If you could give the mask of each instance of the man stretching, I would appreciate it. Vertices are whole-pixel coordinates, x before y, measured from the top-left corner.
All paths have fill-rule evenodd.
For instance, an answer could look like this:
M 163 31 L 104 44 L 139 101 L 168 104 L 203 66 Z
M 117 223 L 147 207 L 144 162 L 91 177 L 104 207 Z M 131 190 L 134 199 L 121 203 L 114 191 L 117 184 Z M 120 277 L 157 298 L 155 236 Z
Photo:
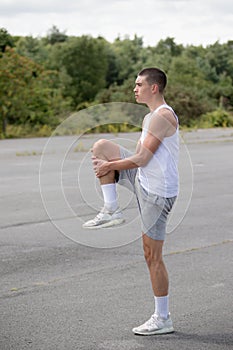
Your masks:
M 150 112 L 144 118 L 142 126 L 142 132 L 134 154 L 113 142 L 103 139 L 99 140 L 94 144 L 92 160 L 95 173 L 100 182 L 104 200 L 104 206 L 100 213 L 93 219 L 83 224 L 83 228 L 89 229 L 113 226 L 124 222 L 123 215 L 118 206 L 116 187 L 116 183 L 126 186 L 134 192 L 136 196 L 141 219 L 142 235 L 144 254 L 148 267 L 155 300 L 155 310 L 150 319 L 140 326 L 133 328 L 133 333 L 141 335 L 149 335 L 169 333 L 174 331 L 169 311 L 168 289 L 169 285 L 168 274 L 162 256 L 163 243 L 165 238 L 167 217 L 176 199 L 178 192 L 178 168 L 179 136 L 178 119 L 172 108 L 165 103 L 164 92 L 167 80 L 165 73 L 157 68 L 145 68 L 137 76 L 134 90 L 136 102 L 148 105 Z

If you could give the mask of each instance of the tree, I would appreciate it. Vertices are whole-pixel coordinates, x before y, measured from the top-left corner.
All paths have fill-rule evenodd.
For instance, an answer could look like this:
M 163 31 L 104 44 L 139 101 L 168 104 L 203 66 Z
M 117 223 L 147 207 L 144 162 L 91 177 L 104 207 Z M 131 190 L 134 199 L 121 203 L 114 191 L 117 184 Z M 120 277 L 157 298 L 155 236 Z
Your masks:
M 135 80 L 135 77 L 131 77 L 129 78 L 124 80 L 123 84 L 119 85 L 115 83 L 110 86 L 110 87 L 106 89 L 102 89 L 98 95 L 97 93 L 96 99 L 97 103 L 121 102 L 135 103 L 135 100 L 133 92 L 133 88 Z
M 224 105 L 228 109 L 232 109 L 233 101 L 233 41 L 229 41 L 225 44 L 219 44 L 219 42 L 207 47 L 206 58 L 211 66 L 215 69 L 218 78 L 217 83 L 214 87 L 215 94 L 215 98 L 218 99 L 220 105 Z
M 44 70 L 42 66 L 37 64 L 30 59 L 19 55 L 12 49 L 7 49 L 0 59 L 0 113 L 2 134 L 5 135 L 7 122 L 20 125 L 24 124 L 37 125 L 49 124 L 55 126 L 58 121 L 57 117 L 67 105 L 63 101 L 60 91 L 53 88 L 53 82 L 56 77 L 56 72 Z
M 1 52 L 5 52 L 7 46 L 12 47 L 13 47 L 13 40 L 11 36 L 5 28 L 0 28 L 0 50 Z
M 106 81 L 106 76 L 108 67 L 106 46 L 101 38 L 94 39 L 89 36 L 83 36 L 75 38 L 70 38 L 67 42 L 60 46 L 57 52 L 61 63 L 59 69 L 65 68 L 65 71 L 70 78 L 70 82 L 65 88 L 65 95 L 73 98 L 73 106 L 75 107 L 84 102 L 92 101 L 100 90 L 105 87 Z
M 184 50 L 183 45 L 177 45 L 174 40 L 174 38 L 168 37 L 164 40 L 160 40 L 156 46 L 155 49 L 156 53 L 162 55 L 166 55 L 168 54 L 173 57 L 180 56 L 183 51 Z
M 65 34 L 65 30 L 64 32 L 61 32 L 54 24 L 51 29 L 50 28 L 47 34 L 47 38 L 46 36 L 45 41 L 49 44 L 53 45 L 57 43 L 61 43 L 66 41 L 68 38 L 69 37 Z
M 116 66 L 118 71 L 118 75 L 116 83 L 119 85 L 123 84 L 124 80 L 130 78 L 131 75 L 135 76 L 135 72 L 141 69 L 142 65 L 141 57 L 143 49 L 143 42 L 142 38 L 135 35 L 133 40 L 131 40 L 126 36 L 122 41 L 119 37 L 115 40 L 112 46 L 116 57 Z
M 22 56 L 25 56 L 36 62 L 41 64 L 45 64 L 48 60 L 48 48 L 43 43 L 41 39 L 32 37 L 33 36 L 28 36 L 24 37 L 20 37 L 16 43 L 15 49 L 18 54 Z
M 199 68 L 196 59 L 191 58 L 186 56 L 185 50 L 181 56 L 173 58 L 171 65 L 168 72 L 168 83 L 167 94 L 169 102 L 173 105 L 179 116 L 182 124 L 190 126 L 192 121 L 197 119 L 204 113 L 205 113 L 211 109 L 215 108 L 217 105 L 212 95 L 211 84 L 206 78 L 203 72 Z
M 56 125 L 59 115 L 69 107 L 74 111 L 93 104 L 109 102 L 134 102 L 133 88 L 136 75 L 143 67 L 154 66 L 161 67 L 168 75 L 168 84 L 166 94 L 167 101 L 173 105 L 180 118 L 182 125 L 193 126 L 193 121 L 197 122 L 202 115 L 220 108 L 231 115 L 233 108 L 233 40 L 223 44 L 217 42 L 207 47 L 190 45 L 185 47 L 175 43 L 174 38 L 169 37 L 164 40 L 160 40 L 156 46 L 144 47 L 142 38 L 135 36 L 131 40 L 127 35 L 123 39 L 118 38 L 111 44 L 102 37 L 94 38 L 90 36 L 72 37 L 53 26 L 43 38 L 35 38 L 31 36 L 21 37 L 12 37 L 5 28 L 0 28 L 0 115 L 3 132 L 6 132 L 6 122 L 17 125 Z

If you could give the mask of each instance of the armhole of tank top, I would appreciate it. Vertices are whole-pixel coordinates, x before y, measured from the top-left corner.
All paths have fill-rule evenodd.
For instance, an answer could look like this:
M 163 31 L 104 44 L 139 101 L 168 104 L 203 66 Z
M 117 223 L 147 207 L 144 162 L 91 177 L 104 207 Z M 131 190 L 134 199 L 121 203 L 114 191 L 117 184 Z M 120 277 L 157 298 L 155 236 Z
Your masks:
M 156 111 L 156 112 L 163 108 L 165 108 L 171 111 L 174 117 L 175 118 L 177 123 L 176 130 L 178 130 L 179 126 L 179 121 L 177 116 L 173 109 L 169 105 L 165 104 L 164 104 L 160 106 L 159 106 Z

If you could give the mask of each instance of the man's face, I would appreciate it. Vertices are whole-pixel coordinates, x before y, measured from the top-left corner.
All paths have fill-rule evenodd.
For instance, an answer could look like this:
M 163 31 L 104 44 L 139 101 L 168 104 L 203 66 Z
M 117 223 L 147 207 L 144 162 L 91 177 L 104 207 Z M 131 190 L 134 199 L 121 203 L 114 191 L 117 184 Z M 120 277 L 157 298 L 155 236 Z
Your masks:
M 138 76 L 135 82 L 135 89 L 134 87 L 135 98 L 138 103 L 143 103 L 147 104 L 151 100 L 153 96 L 152 91 L 152 85 L 149 85 L 149 84 L 146 79 L 146 76 Z

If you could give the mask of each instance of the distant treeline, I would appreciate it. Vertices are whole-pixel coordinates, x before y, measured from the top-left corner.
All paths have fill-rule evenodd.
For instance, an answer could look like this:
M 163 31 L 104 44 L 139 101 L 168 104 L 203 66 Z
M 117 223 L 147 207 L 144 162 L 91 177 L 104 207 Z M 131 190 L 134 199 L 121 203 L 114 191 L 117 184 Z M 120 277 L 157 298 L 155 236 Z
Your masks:
M 112 44 L 102 37 L 94 38 L 86 35 L 78 36 L 69 36 L 53 25 L 45 37 L 19 36 L 13 36 L 4 28 L 0 28 L 0 137 L 45 136 L 49 135 L 54 128 L 71 113 L 93 105 L 112 102 L 126 102 L 135 103 L 133 91 L 136 75 L 143 68 L 151 66 L 158 66 L 168 74 L 168 84 L 165 95 L 167 102 L 173 106 L 179 116 L 182 127 L 194 127 L 233 126 L 233 40 L 223 44 L 217 41 L 213 44 L 206 47 L 189 45 L 185 46 L 175 43 L 174 38 L 169 37 L 158 42 L 156 46 L 144 46 L 142 38 L 135 35 L 133 39 L 126 37 L 122 38 L 118 37 Z

